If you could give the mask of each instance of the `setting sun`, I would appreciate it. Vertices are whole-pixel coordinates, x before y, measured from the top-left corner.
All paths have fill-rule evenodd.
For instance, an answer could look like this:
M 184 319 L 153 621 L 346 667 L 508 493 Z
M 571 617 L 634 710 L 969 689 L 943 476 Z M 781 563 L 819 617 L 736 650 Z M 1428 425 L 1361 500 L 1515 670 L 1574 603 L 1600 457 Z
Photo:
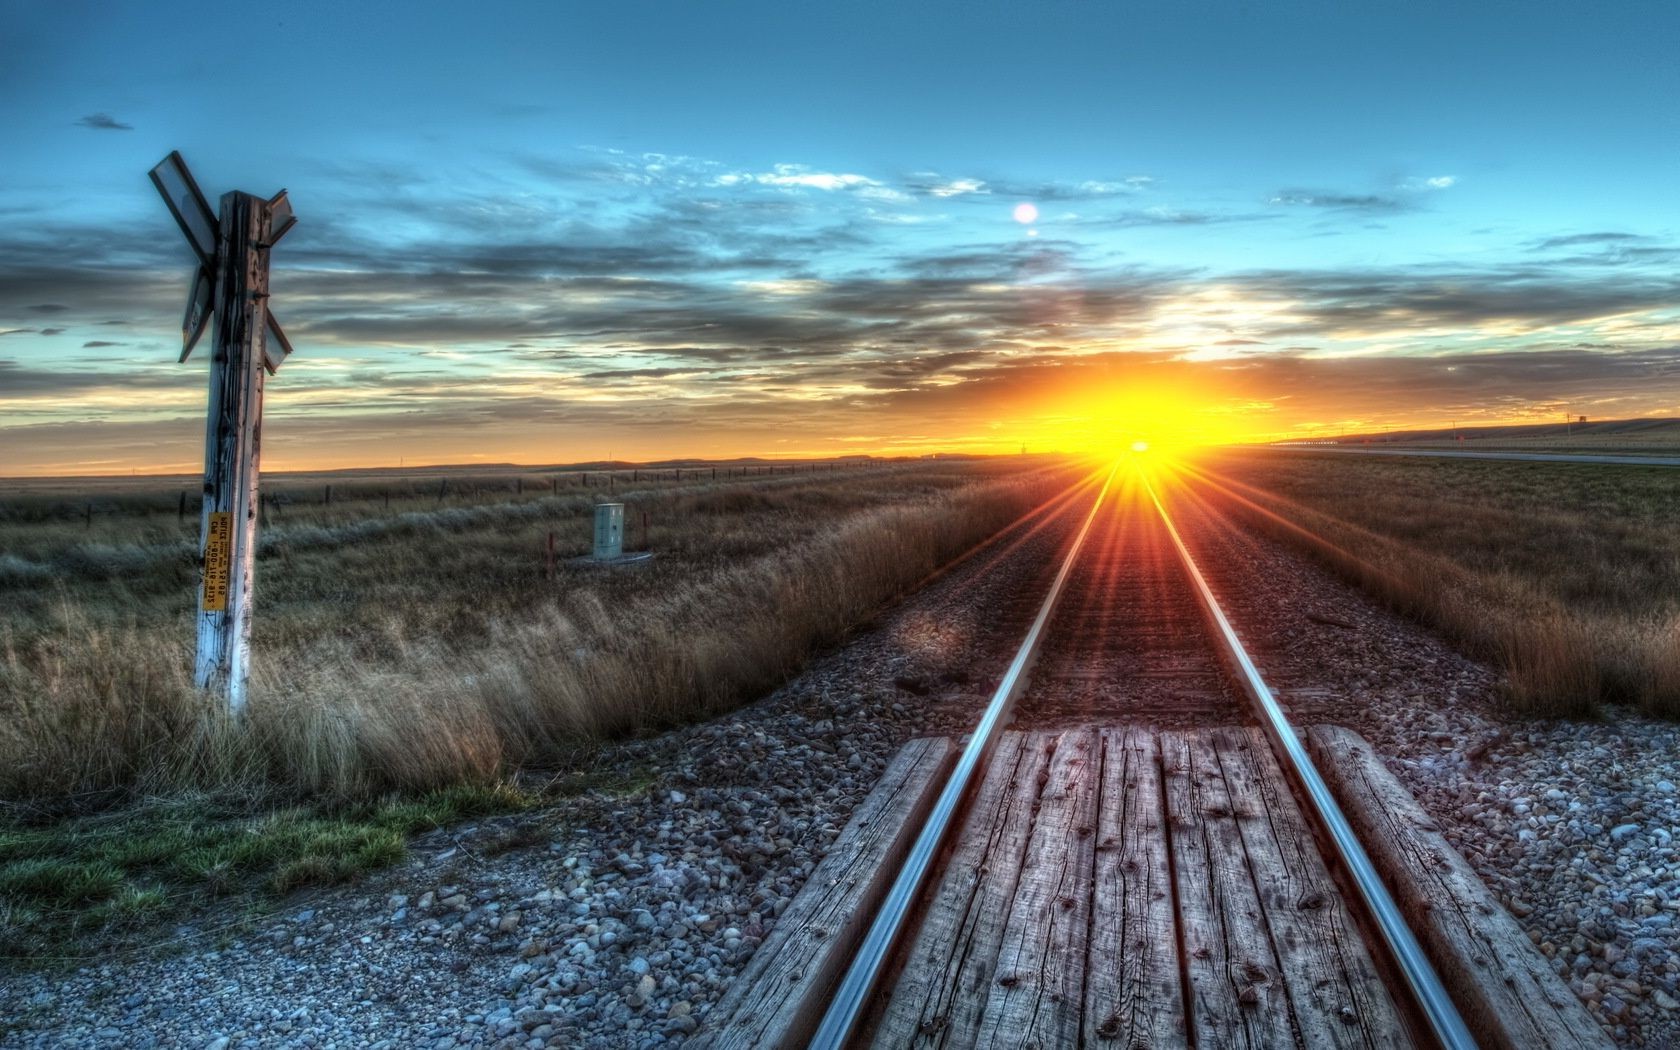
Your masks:
M 1151 374 L 1143 369 L 1093 367 L 1068 376 L 1065 384 L 1044 391 L 1029 403 L 1016 432 L 1033 447 L 1107 456 L 1148 451 L 1170 455 L 1190 448 L 1243 442 L 1267 431 L 1269 424 L 1265 408 L 1216 383 L 1194 382 L 1172 375 Z

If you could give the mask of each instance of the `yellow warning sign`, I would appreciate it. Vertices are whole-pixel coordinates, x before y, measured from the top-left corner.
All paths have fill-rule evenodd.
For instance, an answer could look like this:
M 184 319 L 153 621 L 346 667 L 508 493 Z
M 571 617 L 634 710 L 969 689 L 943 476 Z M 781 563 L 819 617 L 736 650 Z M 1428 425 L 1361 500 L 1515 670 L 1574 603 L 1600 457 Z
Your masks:
M 233 515 L 229 512 L 211 512 L 203 557 L 204 572 L 201 610 L 205 612 L 223 611 L 227 609 L 230 585 Z

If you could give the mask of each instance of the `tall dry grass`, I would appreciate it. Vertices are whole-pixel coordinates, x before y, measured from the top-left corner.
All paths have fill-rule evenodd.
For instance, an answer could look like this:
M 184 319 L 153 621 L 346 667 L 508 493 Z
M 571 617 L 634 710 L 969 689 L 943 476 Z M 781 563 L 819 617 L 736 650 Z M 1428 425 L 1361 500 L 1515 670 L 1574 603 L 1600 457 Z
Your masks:
M 1351 460 L 1347 457 L 1245 453 L 1227 455 L 1206 465 L 1204 479 L 1226 488 L 1221 503 L 1242 513 L 1258 526 L 1305 549 L 1397 610 L 1435 627 L 1466 650 L 1495 662 L 1506 671 L 1508 701 L 1517 712 L 1550 717 L 1590 717 L 1605 703 L 1629 705 L 1663 717 L 1680 717 L 1680 475 L 1668 469 L 1449 460 Z
M 0 620 L 0 796 L 33 799 L 203 789 L 343 796 L 489 780 L 587 743 L 689 721 L 740 704 L 783 681 L 808 657 L 955 556 L 1053 495 L 1073 479 L 1065 466 L 1015 464 L 910 466 L 860 477 L 790 478 L 629 493 L 631 540 L 660 552 L 648 569 L 617 572 L 561 564 L 556 579 L 546 579 L 541 556 L 547 531 L 565 533 L 561 556 L 582 551 L 590 500 L 578 494 L 478 507 L 403 510 L 380 522 L 306 522 L 271 530 L 260 561 L 253 688 L 246 717 L 234 721 L 190 687 L 191 573 L 175 559 L 149 556 L 175 539 L 140 533 L 120 573 L 77 573 L 79 536 L 51 550 L 32 521 L 32 561 L 52 566 L 50 580 L 10 580 L 12 594 L 29 587 L 31 600 Z

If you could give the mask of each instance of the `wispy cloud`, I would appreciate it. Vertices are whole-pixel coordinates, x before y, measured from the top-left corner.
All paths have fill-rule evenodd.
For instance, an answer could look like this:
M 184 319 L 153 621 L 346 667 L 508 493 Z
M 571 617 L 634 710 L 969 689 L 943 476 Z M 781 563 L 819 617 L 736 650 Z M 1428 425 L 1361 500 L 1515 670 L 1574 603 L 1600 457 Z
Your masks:
M 1091 179 L 1076 181 L 1030 181 L 1000 177 L 972 177 L 950 178 L 935 172 L 918 172 L 906 177 L 902 182 L 907 191 L 937 199 L 951 199 L 971 197 L 1002 197 L 1043 203 L 1089 201 L 1140 193 L 1154 181 L 1151 177 L 1139 175 L 1116 179 Z
M 1416 210 L 1422 207 L 1425 196 L 1455 187 L 1459 180 L 1453 174 L 1428 177 L 1411 177 L 1403 179 L 1392 187 L 1368 192 L 1355 192 L 1319 189 L 1293 188 L 1279 190 L 1270 196 L 1267 203 L 1274 206 L 1321 209 L 1331 211 L 1373 215 L 1392 214 Z
M 1618 231 L 1601 231 L 1587 233 L 1556 236 L 1540 240 L 1530 245 L 1530 250 L 1537 253 L 1553 253 L 1570 249 L 1574 254 L 1551 256 L 1551 264 L 1560 266 L 1581 267 L 1664 268 L 1680 261 L 1680 247 L 1664 243 L 1654 237 Z
M 1647 236 L 1617 231 L 1596 232 L 1556 236 L 1536 241 L 1531 246 L 1533 250 L 1540 251 L 1598 245 L 1619 245 L 1648 242 L 1653 239 Z
M 883 185 L 877 180 L 860 174 L 814 171 L 802 165 L 790 164 L 776 164 L 771 172 L 756 173 L 728 173 L 718 176 L 714 181 L 714 185 L 729 186 L 753 184 L 786 188 L 808 188 L 832 192 L 842 190 L 866 188 L 879 188 Z
M 926 188 L 926 192 L 937 198 L 947 198 L 971 194 L 990 193 L 982 179 L 960 178 L 931 185 Z
M 1412 197 L 1394 194 L 1374 193 L 1361 194 L 1296 188 L 1277 191 L 1266 202 L 1274 206 L 1311 208 L 1368 214 L 1391 214 L 1410 210 L 1417 205 Z
M 133 125 L 118 120 L 106 112 L 96 112 L 82 117 L 74 123 L 78 126 L 98 130 L 133 131 Z

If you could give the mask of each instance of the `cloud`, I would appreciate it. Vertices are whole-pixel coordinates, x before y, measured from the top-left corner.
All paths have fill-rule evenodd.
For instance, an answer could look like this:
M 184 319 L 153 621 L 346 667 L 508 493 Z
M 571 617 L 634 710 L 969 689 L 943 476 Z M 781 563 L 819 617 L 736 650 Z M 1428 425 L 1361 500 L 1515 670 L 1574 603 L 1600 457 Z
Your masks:
M 1146 208 L 1059 220 L 1058 225 L 1070 225 L 1091 228 L 1127 228 L 1161 226 L 1192 226 L 1263 221 L 1275 218 L 1273 214 L 1232 212 L 1226 213 L 1179 209 L 1162 206 L 1152 206 Z
M 106 112 L 97 112 L 82 117 L 74 123 L 78 126 L 99 130 L 107 130 L 128 131 L 133 130 L 133 126 L 118 120 Z
M 196 388 L 201 380 L 195 373 L 167 368 L 139 368 L 119 374 L 81 369 L 29 367 L 14 359 L 0 358 L 0 400 L 18 397 L 64 397 L 87 391 L 141 387 L 163 389 Z
M 126 345 L 126 343 L 101 340 L 90 340 L 82 344 L 82 349 L 115 347 Z
M 1589 245 L 1643 243 L 1652 240 L 1649 236 L 1617 231 L 1597 232 L 1557 236 L 1534 242 L 1531 250 L 1544 251 L 1567 247 L 1577 247 Z
M 718 176 L 714 181 L 714 185 L 727 186 L 754 184 L 784 188 L 806 188 L 833 191 L 865 188 L 878 189 L 883 186 L 879 181 L 859 174 L 813 171 L 802 165 L 788 164 L 776 164 L 771 172 L 754 174 L 746 173 L 731 173 Z
M 1391 194 L 1357 194 L 1305 189 L 1285 189 L 1277 192 L 1268 199 L 1268 203 L 1274 206 L 1314 208 L 1368 214 L 1390 214 L 1408 211 L 1417 206 L 1413 198 Z
M 1155 181 L 1150 176 L 1131 176 L 1119 181 L 1087 180 L 1078 184 L 1079 190 L 1093 197 L 1135 192 Z
M 947 198 L 971 194 L 981 194 L 990 193 L 983 181 L 976 179 L 960 178 L 941 183 L 937 183 L 927 187 L 926 192 L 937 198 Z
M 1514 266 L 1479 270 L 1445 270 L 1428 267 L 1334 271 L 1269 271 L 1237 276 L 1231 282 L 1249 294 L 1288 305 L 1299 323 L 1274 329 L 1274 334 L 1340 337 L 1401 336 L 1423 332 L 1474 334 L 1486 325 L 1512 324 L 1531 330 L 1559 324 L 1579 324 L 1626 314 L 1680 308 L 1680 279 L 1665 276 L 1644 281 L 1574 277 L 1549 268 Z
M 907 192 L 944 200 L 964 198 L 997 197 L 1043 202 L 1067 202 L 1100 200 L 1139 192 L 1154 181 L 1150 176 L 1132 176 L 1114 180 L 1044 181 L 1037 182 L 988 177 L 947 178 L 936 172 L 917 172 L 904 178 L 903 183 Z
M 1454 187 L 1459 179 L 1451 174 L 1431 177 L 1413 177 L 1402 180 L 1390 190 L 1364 193 L 1306 188 L 1291 188 L 1279 190 L 1269 197 L 1267 203 L 1276 207 L 1308 208 L 1353 214 L 1380 215 L 1396 214 L 1421 209 L 1425 196 Z
M 547 448 L 585 447 L 607 428 L 651 434 L 673 445 L 692 434 L 952 434 L 1011 412 L 1023 396 L 1062 398 L 1138 376 L 1177 375 L 1220 404 L 1288 403 L 1331 413 L 1331 391 L 1377 413 L 1443 396 L 1495 399 L 1495 380 L 1474 388 L 1469 378 L 1530 374 L 1511 388 L 1527 397 L 1590 382 L 1592 355 L 1605 358 L 1604 391 L 1648 396 L 1669 359 L 1644 356 L 1680 307 L 1680 283 L 1663 271 L 1604 270 L 1605 253 L 1669 250 L 1653 239 L 1618 233 L 1567 234 L 1540 241 L 1505 264 L 1223 271 L 1137 264 L 1114 250 L 1110 229 L 1286 220 L 1283 207 L 1237 213 L 1138 196 L 1145 177 L 1041 183 L 922 172 L 891 180 L 798 164 L 733 171 L 684 158 L 602 151 L 555 160 L 529 159 L 508 182 L 467 184 L 359 168 L 275 256 L 274 293 L 300 356 L 274 390 L 272 431 L 301 450 L 410 439 L 494 449 L 538 433 Z M 178 324 L 189 255 L 161 214 L 132 228 L 9 223 L 0 228 L 0 330 L 85 331 L 108 322 L 112 338 L 165 341 Z M 0 422 L 0 441 L 31 449 L 22 434 L 41 420 L 77 419 L 122 446 L 151 431 L 157 398 L 114 408 L 107 362 L 41 363 L 36 340 L 7 341 L 18 359 L 0 367 L 0 396 L 29 386 L 28 415 Z M 1422 186 L 1365 195 L 1286 191 L 1314 198 L 1290 206 L 1370 215 L 1428 195 Z M 1093 201 L 1025 240 L 999 203 L 1017 199 Z M 892 236 L 873 221 L 877 213 L 941 216 L 950 225 Z M 1473 347 L 1511 352 L 1453 373 L 1434 363 L 1441 350 Z M 1589 339 L 1618 347 L 1579 358 L 1528 356 Z M 997 226 L 957 221 L 967 202 L 1000 210 Z M 199 421 L 183 413 L 179 460 L 191 462 Z M 1363 398 L 1359 381 L 1384 394 Z
M 1549 253 L 1575 248 L 1575 254 L 1551 256 L 1548 264 L 1559 267 L 1608 267 L 1655 268 L 1655 273 L 1671 270 L 1674 264 L 1680 263 L 1680 247 L 1663 243 L 1651 236 L 1615 231 L 1596 232 L 1550 237 L 1531 243 L 1529 251 Z

